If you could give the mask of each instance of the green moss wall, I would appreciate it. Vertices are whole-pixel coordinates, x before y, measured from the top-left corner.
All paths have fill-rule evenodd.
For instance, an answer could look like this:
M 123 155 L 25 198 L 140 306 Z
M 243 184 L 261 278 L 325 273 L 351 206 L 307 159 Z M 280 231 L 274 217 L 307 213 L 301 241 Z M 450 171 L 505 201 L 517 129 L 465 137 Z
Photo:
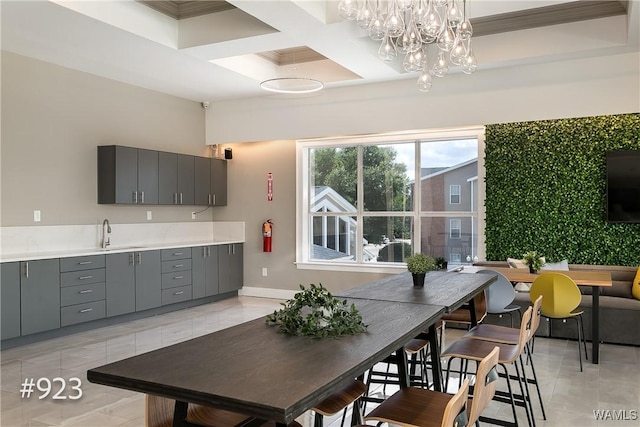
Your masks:
M 534 250 L 546 256 L 548 261 L 556 262 L 565 259 L 572 263 L 614 265 L 640 265 L 640 224 L 607 224 L 605 203 L 606 173 L 605 153 L 609 150 L 625 149 L 640 150 L 640 114 L 620 115 L 487 125 L 485 155 L 486 177 L 486 256 L 488 260 L 501 260 L 511 257 L 520 258 L 525 251 Z

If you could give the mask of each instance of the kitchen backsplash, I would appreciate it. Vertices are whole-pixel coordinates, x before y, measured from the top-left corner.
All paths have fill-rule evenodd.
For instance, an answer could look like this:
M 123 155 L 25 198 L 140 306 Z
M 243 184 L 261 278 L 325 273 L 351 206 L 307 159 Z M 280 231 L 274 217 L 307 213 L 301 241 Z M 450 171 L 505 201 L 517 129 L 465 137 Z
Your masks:
M 245 242 L 245 222 L 237 222 L 198 222 L 117 224 L 111 223 L 111 233 L 110 237 L 111 247 L 161 245 L 235 241 L 240 242 Z M 99 248 L 102 241 L 103 223 L 94 225 L 32 226 L 0 227 L 0 249 L 3 254 L 36 254 L 40 252 L 49 252 Z

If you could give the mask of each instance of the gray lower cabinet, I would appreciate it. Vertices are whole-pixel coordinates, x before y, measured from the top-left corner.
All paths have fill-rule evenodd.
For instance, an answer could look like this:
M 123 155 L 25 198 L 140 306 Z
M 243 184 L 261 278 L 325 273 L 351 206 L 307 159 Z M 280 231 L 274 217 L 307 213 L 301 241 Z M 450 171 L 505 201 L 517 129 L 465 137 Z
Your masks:
M 134 256 L 135 270 L 135 275 L 136 311 L 140 311 L 161 306 L 162 302 L 162 295 L 161 250 L 149 251 L 136 252 Z
M 58 258 L 45 260 L 26 261 L 20 262 L 20 300 L 21 322 L 21 336 L 45 331 L 60 328 L 60 275 Z
M 0 337 L 2 340 L 21 336 L 20 335 L 20 266 L 19 262 L 0 263 L 0 305 L 0 321 L 1 333 Z
M 218 246 L 202 246 L 192 248 L 192 295 L 194 299 L 215 295 L 219 294 L 218 261 Z
M 128 253 L 115 253 L 106 255 L 106 316 L 115 316 L 136 311 L 136 284 L 135 267 L 134 263 L 135 259 L 135 252 Z
M 230 244 L 228 245 L 222 245 L 218 247 L 218 261 L 219 283 L 219 293 L 223 293 L 238 290 L 243 286 L 243 244 Z

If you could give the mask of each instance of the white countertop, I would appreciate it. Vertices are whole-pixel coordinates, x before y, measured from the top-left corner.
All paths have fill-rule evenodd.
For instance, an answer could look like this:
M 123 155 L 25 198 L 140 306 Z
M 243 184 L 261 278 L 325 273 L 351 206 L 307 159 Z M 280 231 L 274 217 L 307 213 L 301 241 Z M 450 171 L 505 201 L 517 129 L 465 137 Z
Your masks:
M 186 242 L 167 243 L 152 245 L 140 245 L 110 246 L 106 249 L 98 248 L 90 248 L 40 252 L 36 253 L 24 253 L 0 254 L 0 262 L 30 261 L 44 259 L 63 258 L 79 256 L 83 256 L 100 255 L 114 253 L 132 252 L 156 250 L 176 248 L 194 247 L 240 243 L 245 243 L 240 240 L 218 240 L 214 241 Z

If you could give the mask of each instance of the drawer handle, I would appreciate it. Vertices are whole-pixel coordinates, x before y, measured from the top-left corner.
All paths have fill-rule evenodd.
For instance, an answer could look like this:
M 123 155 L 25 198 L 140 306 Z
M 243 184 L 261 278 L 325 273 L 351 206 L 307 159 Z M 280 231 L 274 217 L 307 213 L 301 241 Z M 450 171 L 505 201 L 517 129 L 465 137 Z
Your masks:
M 80 265 L 87 265 L 92 264 L 92 261 L 83 261 L 78 263 Z
M 181 252 L 177 252 L 172 254 L 174 255 L 172 256 L 179 256 L 184 254 Z
M 182 264 L 177 264 L 172 267 L 174 268 L 179 268 L 185 266 Z
M 93 308 L 89 308 L 81 310 L 80 309 L 80 313 L 85 313 L 93 311 Z
M 183 276 L 177 276 L 172 279 L 176 280 L 182 279 L 185 277 Z
M 177 291 L 179 292 L 175 292 L 174 295 L 180 295 L 184 293 L 184 291 Z
M 91 275 L 87 276 L 81 276 L 80 275 L 79 280 L 84 280 L 93 278 L 93 276 Z
M 93 291 L 92 289 L 89 289 L 85 290 L 79 291 L 79 294 L 83 294 L 92 293 Z

